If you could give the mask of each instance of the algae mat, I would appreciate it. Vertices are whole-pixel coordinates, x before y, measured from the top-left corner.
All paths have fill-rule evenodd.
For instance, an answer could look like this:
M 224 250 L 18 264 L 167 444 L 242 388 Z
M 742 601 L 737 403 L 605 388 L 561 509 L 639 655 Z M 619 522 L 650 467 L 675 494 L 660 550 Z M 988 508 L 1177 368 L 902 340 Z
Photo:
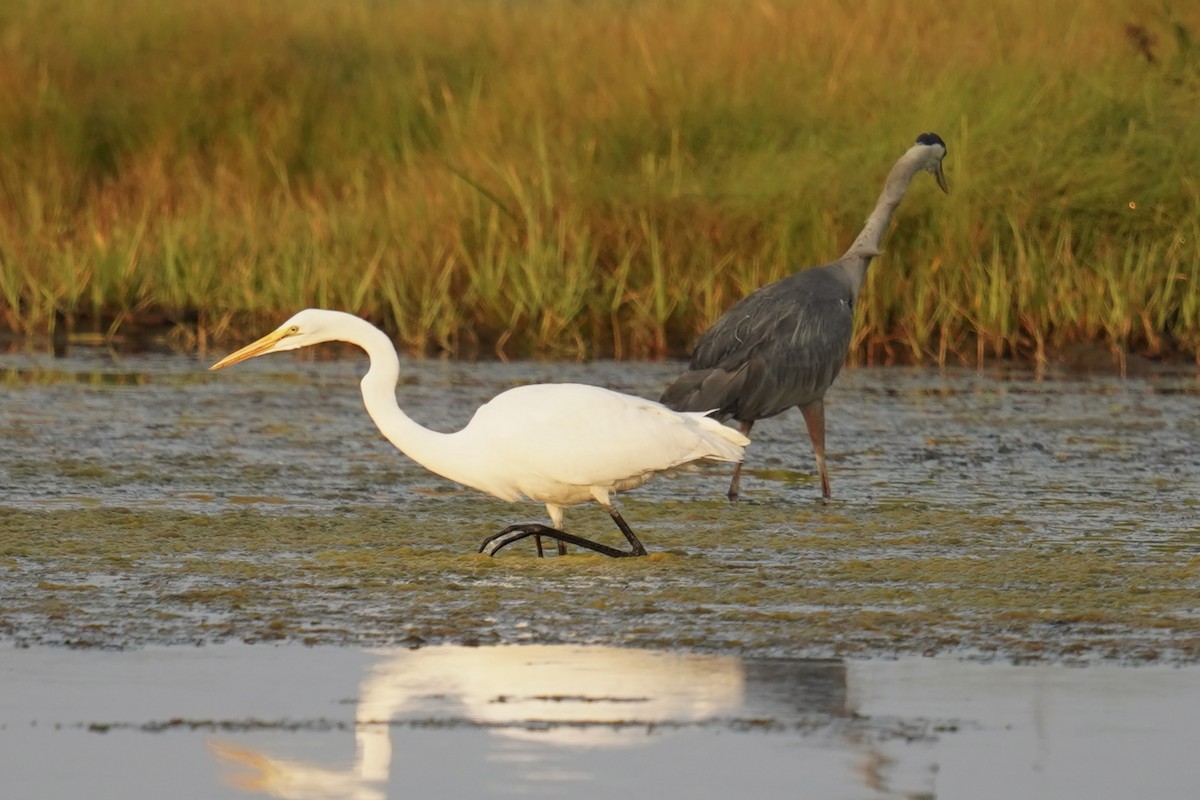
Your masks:
M 127 355 L 84 349 L 62 359 L 36 353 L 0 354 L 4 399 L 0 412 L 0 636 L 11 642 L 117 648 L 169 643 L 271 640 L 352 645 L 539 643 L 603 644 L 792 656 L 929 654 L 1057 660 L 1195 661 L 1200 651 L 1200 378 L 1190 370 L 1167 370 L 1135 378 L 962 370 L 848 369 L 828 397 L 829 455 L 835 500 L 821 503 L 802 421 L 794 411 L 757 425 L 738 507 L 723 501 L 729 470 L 718 466 L 666 476 L 617 500 L 651 552 L 648 558 L 613 561 L 590 553 L 538 560 L 527 541 L 492 559 L 474 553 L 482 537 L 514 521 L 545 521 L 539 505 L 500 503 L 433 477 L 394 451 L 375 431 L 356 394 L 363 361 L 277 357 L 213 376 L 196 360 L 164 354 Z M 443 431 L 461 426 L 479 404 L 507 386 L 534 381 L 582 381 L 654 398 L 680 364 L 409 362 L 397 395 L 416 420 Z M 595 505 L 568 509 L 567 526 L 581 535 L 619 541 L 608 517 Z

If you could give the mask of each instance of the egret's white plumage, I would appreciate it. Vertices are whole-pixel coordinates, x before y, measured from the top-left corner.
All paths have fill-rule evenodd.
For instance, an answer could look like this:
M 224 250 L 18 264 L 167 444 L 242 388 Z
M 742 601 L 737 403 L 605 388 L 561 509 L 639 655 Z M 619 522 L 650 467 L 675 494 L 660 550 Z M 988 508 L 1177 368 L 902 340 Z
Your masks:
M 435 432 L 416 423 L 401 410 L 394 395 L 401 365 L 389 337 L 368 322 L 345 312 L 306 308 L 271 333 L 212 365 L 214 370 L 260 355 L 339 340 L 361 347 L 369 355 L 370 367 L 360 384 L 366 409 L 386 439 L 416 462 L 439 475 L 510 502 L 527 498 L 544 503 L 553 527 L 518 524 L 486 540 L 481 550 L 492 554 L 513 541 L 530 536 L 546 536 L 613 555 L 640 555 L 646 552 L 611 503 L 611 494 L 642 485 L 655 473 L 698 460 L 740 461 L 748 438 L 700 412 L 675 412 L 656 402 L 592 386 L 576 384 L 536 384 L 509 389 L 479 408 L 464 429 L 450 433 Z M 621 551 L 562 532 L 563 508 L 593 499 L 605 506 L 631 543 L 632 552 Z

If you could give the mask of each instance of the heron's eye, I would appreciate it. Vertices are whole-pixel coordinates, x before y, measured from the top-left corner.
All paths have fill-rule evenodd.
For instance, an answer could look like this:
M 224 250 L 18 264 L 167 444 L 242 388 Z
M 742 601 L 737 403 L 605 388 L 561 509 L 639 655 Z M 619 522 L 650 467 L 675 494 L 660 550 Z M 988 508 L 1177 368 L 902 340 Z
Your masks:
M 288 328 L 288 333 L 293 335 L 299 333 L 300 329 L 298 325 L 293 325 Z

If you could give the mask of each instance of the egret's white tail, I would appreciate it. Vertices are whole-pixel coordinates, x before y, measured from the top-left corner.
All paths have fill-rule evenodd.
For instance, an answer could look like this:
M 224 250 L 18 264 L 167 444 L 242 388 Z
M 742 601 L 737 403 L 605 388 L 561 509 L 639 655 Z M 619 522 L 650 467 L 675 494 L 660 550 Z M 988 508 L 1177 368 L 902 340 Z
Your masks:
M 744 459 L 744 448 L 750 443 L 750 439 L 737 430 L 722 423 L 702 412 L 685 412 L 684 416 L 690 418 L 700 428 L 698 432 L 707 446 L 711 449 L 711 452 L 703 457 L 708 460 L 740 462 Z

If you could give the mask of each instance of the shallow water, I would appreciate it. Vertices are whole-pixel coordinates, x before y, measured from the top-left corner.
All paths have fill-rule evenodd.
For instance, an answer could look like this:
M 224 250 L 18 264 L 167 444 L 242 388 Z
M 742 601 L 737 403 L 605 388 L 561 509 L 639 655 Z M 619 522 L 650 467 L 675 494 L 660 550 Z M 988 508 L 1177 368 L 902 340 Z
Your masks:
M 361 358 L 325 361 L 279 356 L 253 361 L 216 374 L 203 371 L 206 364 L 182 356 L 143 354 L 126 356 L 77 348 L 73 357 L 55 359 L 43 354 L 0 354 L 0 379 L 5 399 L 0 426 L 8 445 L 2 461 L 7 506 L 40 508 L 64 503 L 135 504 L 205 510 L 215 501 L 328 503 L 344 490 L 357 501 L 402 502 L 407 492 L 448 485 L 402 458 L 379 436 L 361 406 L 356 384 L 366 365 Z M 1179 520 L 1177 508 L 1200 509 L 1200 372 L 1182 367 L 1143 377 L 1049 375 L 1039 379 L 1024 370 L 889 368 L 846 369 L 828 395 L 829 458 L 836 497 L 843 499 L 915 496 L 1009 509 L 1041 504 L 1051 525 L 1072 505 L 1069 528 L 1096 523 L 1107 528 L 1135 520 L 1148 541 L 1180 529 L 1195 532 L 1195 521 Z M 680 369 L 679 363 L 517 363 L 410 360 L 404 364 L 399 400 L 412 417 L 439 431 L 461 428 L 479 405 L 504 389 L 521 383 L 578 381 L 654 398 Z M 798 412 L 757 423 L 747 461 L 746 499 L 810 499 L 814 481 L 811 450 Z M 376 464 L 399 472 L 404 482 L 382 494 L 363 495 L 358 478 Z M 637 493 L 675 494 L 670 484 L 659 479 Z
M 723 501 L 729 468 L 716 465 L 657 479 L 617 500 L 652 557 L 622 564 L 583 553 L 540 562 L 518 545 L 493 560 L 474 555 L 481 538 L 512 522 L 545 520 L 540 505 L 499 503 L 434 477 L 396 452 L 373 428 L 356 391 L 364 360 L 274 356 L 211 374 L 199 360 L 163 354 L 122 355 L 79 347 L 66 359 L 33 352 L 0 354 L 0 487 L 0 580 L 4 590 L 0 636 L 9 641 L 109 648 L 180 642 L 278 640 L 336 644 L 574 642 L 741 653 L 750 656 L 821 656 L 946 653 L 982 658 L 1191 662 L 1200 656 L 1200 375 L 1188 368 L 1133 378 L 975 370 L 848 369 L 827 397 L 833 502 L 821 503 L 801 418 L 792 412 L 756 425 L 738 508 Z M 512 384 L 579 380 L 653 398 L 677 372 L 679 363 L 471 363 L 406 361 L 399 401 L 415 419 L 442 431 L 461 427 L 479 404 Z M 567 526 L 580 534 L 618 542 L 606 515 L 593 505 L 568 509 Z
M 98 653 L 41 648 L 5 651 L 0 658 L 0 765 L 7 796 L 44 798 L 239 797 L 254 794 L 285 798 L 486 797 L 638 797 L 670 787 L 671 795 L 698 798 L 1065 798 L 1191 797 L 1200 775 L 1194 756 L 1194 710 L 1200 702 L 1200 669 L 981 665 L 943 659 L 819 660 L 740 658 L 601 647 L 531 646 L 358 649 L 224 645 Z
M 185 357 L 76 349 L 70 357 L 0 354 L 0 776 L 12 797 L 336 797 L 642 796 L 663 786 L 692 797 L 1010 798 L 1190 797 L 1196 784 L 1193 711 L 1200 697 L 1200 376 L 1186 369 L 1132 378 L 960 370 L 848 369 L 828 396 L 829 456 L 835 500 L 821 503 L 802 421 L 795 412 L 757 425 L 737 508 L 723 501 L 729 469 L 712 466 L 657 479 L 617 501 L 652 555 L 616 561 L 585 552 L 541 560 L 517 545 L 492 560 L 474 553 L 480 538 L 514 521 L 542 521 L 540 506 L 503 504 L 440 480 L 396 453 L 375 431 L 356 393 L 362 360 L 260 359 L 214 375 Z M 479 404 L 514 383 L 580 380 L 654 398 L 679 364 L 519 364 L 407 361 L 399 400 L 416 420 L 445 431 L 461 426 Z M 616 537 L 603 511 L 587 506 L 567 510 L 570 529 L 595 538 Z

